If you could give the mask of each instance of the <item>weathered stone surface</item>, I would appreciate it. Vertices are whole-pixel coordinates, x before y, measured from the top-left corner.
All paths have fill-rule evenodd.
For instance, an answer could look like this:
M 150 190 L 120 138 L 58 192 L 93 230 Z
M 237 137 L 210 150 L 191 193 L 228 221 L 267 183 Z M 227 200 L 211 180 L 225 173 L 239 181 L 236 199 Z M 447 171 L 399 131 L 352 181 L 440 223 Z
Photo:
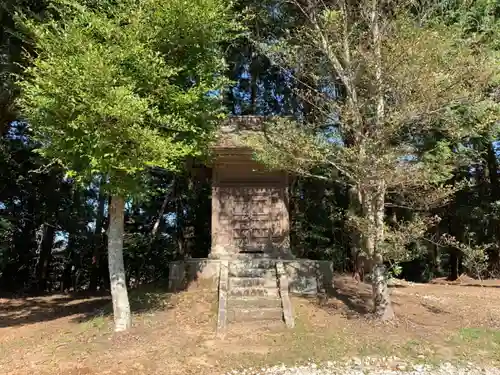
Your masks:
M 217 258 L 230 257 L 243 252 L 259 252 L 278 257 L 286 257 L 290 254 L 288 199 L 288 176 L 286 172 L 274 170 L 270 171 L 264 166 L 254 161 L 252 157 L 252 151 L 240 141 L 243 134 L 260 130 L 261 117 L 231 117 L 222 129 L 218 142 L 214 146 L 214 159 L 212 165 L 212 243 L 211 255 Z
M 252 288 L 242 287 L 235 287 L 230 289 L 229 294 L 231 296 L 279 296 L 279 293 L 278 288 L 250 287 Z
M 229 266 L 230 268 L 230 272 L 234 272 L 236 273 L 243 270 L 254 269 L 259 269 L 268 271 L 275 272 L 274 268 L 276 263 L 276 259 L 270 259 L 262 258 L 260 259 L 234 260 L 231 261 Z
M 268 278 L 276 278 L 276 273 L 274 268 L 267 269 L 261 268 L 231 267 L 229 273 L 229 277 L 245 277 Z
M 217 328 L 218 332 L 222 332 L 226 329 L 227 315 L 227 311 L 228 277 L 228 261 L 223 261 L 220 266 L 219 287 L 218 313 Z
M 258 165 L 249 163 L 248 165 L 242 164 L 215 166 L 213 170 L 212 209 L 212 254 L 217 257 L 230 257 L 238 253 L 251 252 L 260 252 L 277 257 L 285 257 L 289 252 L 289 233 L 288 212 L 286 203 L 287 189 L 287 176 L 282 173 L 258 171 Z
M 237 298 L 233 297 L 228 303 L 228 308 L 241 308 L 245 309 L 254 308 L 282 308 L 282 303 L 280 297 L 268 297 L 260 296 L 258 297 L 241 297 Z
M 228 321 L 231 322 L 253 321 L 268 320 L 282 320 L 283 316 L 283 312 L 281 308 L 264 308 L 260 307 L 258 308 L 251 308 L 229 309 L 228 312 Z
M 289 289 L 291 293 L 303 295 L 315 295 L 318 291 L 318 286 L 316 270 L 316 262 L 305 260 L 293 261 L 285 263 L 286 274 L 287 274 L 289 281 Z
M 276 270 L 278 278 L 279 289 L 282 303 L 283 315 L 285 323 L 288 328 L 294 328 L 294 323 L 293 312 L 291 302 L 288 293 L 289 289 L 288 280 L 283 263 L 278 261 L 276 264 Z
M 315 294 L 323 288 L 328 289 L 332 289 L 332 284 L 333 272 L 332 263 L 328 261 L 317 261 L 300 259 L 290 260 L 282 260 L 289 283 L 289 290 L 290 294 L 307 295 Z M 191 259 L 183 261 L 170 262 L 169 285 L 172 290 L 180 290 L 186 287 L 189 283 L 199 279 L 213 279 L 212 284 L 214 288 L 218 287 L 219 270 L 222 260 L 216 259 Z M 228 260 L 229 273 L 228 277 L 251 277 L 264 278 L 272 280 L 276 279 L 276 273 L 275 264 L 280 260 L 268 258 L 260 258 L 258 259 L 234 260 Z
M 218 287 L 220 265 L 220 261 L 214 262 L 209 259 L 199 259 L 188 259 L 181 261 L 174 261 L 169 264 L 169 290 L 173 291 L 177 291 L 185 289 L 193 282 L 200 280 L 212 280 L 211 287 L 216 290 Z
M 229 282 L 230 288 L 237 287 L 260 287 L 271 288 L 276 287 L 276 281 L 275 279 L 254 277 L 231 277 Z

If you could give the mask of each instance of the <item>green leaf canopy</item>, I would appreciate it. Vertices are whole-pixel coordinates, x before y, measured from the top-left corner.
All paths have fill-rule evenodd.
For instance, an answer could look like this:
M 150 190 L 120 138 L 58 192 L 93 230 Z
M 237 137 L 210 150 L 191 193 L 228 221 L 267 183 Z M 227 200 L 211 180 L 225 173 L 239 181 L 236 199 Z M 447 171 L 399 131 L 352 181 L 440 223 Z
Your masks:
M 36 53 L 20 84 L 22 91 L 19 102 L 26 120 L 30 125 L 44 155 L 65 165 L 71 173 L 81 179 L 87 179 L 96 173 L 108 174 L 115 188 L 136 183 L 137 173 L 152 165 L 173 170 L 184 157 L 201 153 L 212 135 L 216 119 L 221 116 L 221 105 L 218 93 L 227 82 L 222 73 L 225 68 L 222 47 L 240 30 L 225 0 L 127 0 L 112 4 L 108 1 L 86 2 L 65 2 L 57 0 L 54 4 L 53 17 L 41 23 L 20 15 L 19 20 L 34 40 Z

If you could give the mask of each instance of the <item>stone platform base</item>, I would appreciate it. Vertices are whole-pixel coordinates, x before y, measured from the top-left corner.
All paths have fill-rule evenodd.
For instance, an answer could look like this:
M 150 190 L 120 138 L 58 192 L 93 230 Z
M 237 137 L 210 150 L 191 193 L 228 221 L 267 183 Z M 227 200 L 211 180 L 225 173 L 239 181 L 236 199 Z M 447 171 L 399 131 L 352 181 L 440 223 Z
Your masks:
M 255 265 L 256 262 L 265 267 L 275 267 L 277 262 L 282 263 L 288 280 L 288 289 L 290 294 L 306 296 L 313 296 L 330 290 L 333 286 L 333 263 L 329 261 L 319 261 L 304 259 L 279 259 L 263 257 L 247 257 L 243 256 L 235 259 L 222 259 L 196 258 L 179 261 L 174 261 L 169 264 L 169 288 L 172 292 L 187 288 L 191 282 L 199 280 L 211 280 L 210 285 L 216 290 L 219 286 L 219 281 L 221 264 L 226 264 L 231 268 L 250 268 L 250 264 Z

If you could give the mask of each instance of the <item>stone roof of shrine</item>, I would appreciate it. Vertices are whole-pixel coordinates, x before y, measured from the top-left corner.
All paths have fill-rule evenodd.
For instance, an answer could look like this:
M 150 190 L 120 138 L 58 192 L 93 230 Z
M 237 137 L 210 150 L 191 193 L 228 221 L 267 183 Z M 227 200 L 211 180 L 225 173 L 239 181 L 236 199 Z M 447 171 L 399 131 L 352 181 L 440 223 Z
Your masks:
M 263 116 L 230 116 L 223 124 L 220 129 L 214 148 L 219 149 L 248 148 L 241 142 L 241 138 L 249 134 L 261 131 L 263 131 L 263 125 L 265 121 L 269 119 L 269 117 Z

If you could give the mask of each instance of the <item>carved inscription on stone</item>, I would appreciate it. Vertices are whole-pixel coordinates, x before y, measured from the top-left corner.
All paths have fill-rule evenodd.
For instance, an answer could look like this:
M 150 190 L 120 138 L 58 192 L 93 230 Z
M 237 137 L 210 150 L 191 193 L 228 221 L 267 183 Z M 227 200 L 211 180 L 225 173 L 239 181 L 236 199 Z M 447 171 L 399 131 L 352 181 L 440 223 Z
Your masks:
M 220 211 L 218 216 L 219 230 L 228 243 L 240 251 L 250 251 L 263 250 L 267 247 L 271 247 L 282 239 L 285 230 L 282 226 L 284 212 L 283 189 L 271 187 L 232 187 L 227 186 L 218 188 L 218 194 Z

